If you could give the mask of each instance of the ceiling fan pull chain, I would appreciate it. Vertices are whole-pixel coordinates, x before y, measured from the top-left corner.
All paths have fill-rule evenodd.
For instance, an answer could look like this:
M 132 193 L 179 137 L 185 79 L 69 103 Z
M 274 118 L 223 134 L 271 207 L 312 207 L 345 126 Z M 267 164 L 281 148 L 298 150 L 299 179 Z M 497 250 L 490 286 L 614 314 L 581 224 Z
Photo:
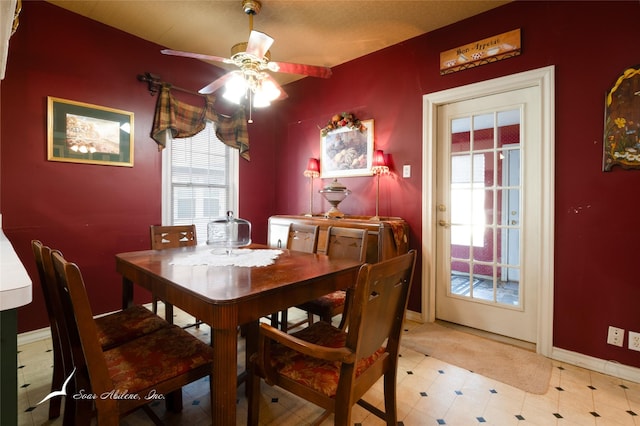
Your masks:
M 252 116 L 252 103 L 253 105 L 252 98 L 252 92 L 253 91 L 249 90 L 249 116 L 248 123 L 251 124 L 253 123 Z

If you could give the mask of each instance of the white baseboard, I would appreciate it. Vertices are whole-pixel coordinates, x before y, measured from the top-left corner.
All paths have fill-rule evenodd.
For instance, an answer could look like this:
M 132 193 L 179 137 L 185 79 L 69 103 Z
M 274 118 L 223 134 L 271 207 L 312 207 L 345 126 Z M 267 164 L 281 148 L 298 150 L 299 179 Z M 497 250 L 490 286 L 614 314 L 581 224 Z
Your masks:
M 18 346 L 52 338 L 51 337 L 50 327 L 44 328 L 27 332 L 18 334 L 17 339 L 17 344 Z
M 416 322 L 423 323 L 426 321 L 425 320 L 422 314 L 414 311 L 408 310 L 407 309 L 405 317 L 408 320 L 414 321 Z
M 605 374 L 611 376 L 630 381 L 640 383 L 640 368 L 629 366 L 613 361 L 600 359 L 579 353 L 570 351 L 564 349 L 553 347 L 551 357 L 552 359 Z

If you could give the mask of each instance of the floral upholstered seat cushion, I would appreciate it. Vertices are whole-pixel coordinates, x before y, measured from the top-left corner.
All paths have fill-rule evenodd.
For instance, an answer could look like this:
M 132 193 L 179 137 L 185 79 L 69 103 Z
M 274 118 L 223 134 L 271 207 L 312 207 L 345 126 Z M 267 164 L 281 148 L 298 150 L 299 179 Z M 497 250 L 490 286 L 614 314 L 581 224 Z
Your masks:
M 211 347 L 179 327 L 172 325 L 104 352 L 107 367 L 115 390 L 132 394 L 200 367 L 213 361 L 213 351 Z
M 103 349 L 108 349 L 169 326 L 169 323 L 143 306 L 136 305 L 118 312 L 101 317 L 94 318 L 98 331 L 98 339 Z
M 346 296 L 346 292 L 343 290 L 338 290 L 331 293 L 322 296 L 309 302 L 303 303 L 300 307 L 301 309 L 308 310 L 305 308 L 314 307 L 319 308 L 324 311 L 325 310 L 331 310 L 337 307 L 345 305 Z M 312 311 L 316 311 L 313 308 Z
M 335 397 L 340 371 L 341 362 L 331 362 L 307 356 L 278 344 L 273 344 L 271 364 L 280 374 L 303 385 L 313 389 L 330 397 Z M 327 347 L 336 348 L 345 346 L 347 334 L 325 322 L 321 321 L 315 323 L 292 335 L 305 341 Z M 357 377 L 369 367 L 385 352 L 385 348 L 381 347 L 369 357 L 358 360 L 356 368 Z

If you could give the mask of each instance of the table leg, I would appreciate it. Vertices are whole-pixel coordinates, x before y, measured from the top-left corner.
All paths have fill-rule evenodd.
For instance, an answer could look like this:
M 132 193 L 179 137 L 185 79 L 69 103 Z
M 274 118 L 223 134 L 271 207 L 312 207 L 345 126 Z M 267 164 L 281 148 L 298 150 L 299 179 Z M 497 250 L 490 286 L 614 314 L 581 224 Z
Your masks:
M 211 381 L 212 403 L 212 421 L 213 425 L 224 425 L 235 426 L 236 422 L 236 393 L 237 381 L 236 368 L 231 367 L 237 365 L 237 350 L 238 340 L 236 326 L 225 329 L 212 328 L 212 335 L 211 342 L 214 353 L 213 368 Z
M 122 309 L 126 309 L 133 306 L 133 282 L 128 279 L 123 277 L 122 284 Z
M 245 386 L 245 396 L 249 397 L 248 396 L 251 377 L 249 377 L 250 372 L 248 370 L 250 360 L 251 356 L 257 352 L 258 348 L 259 321 L 254 321 L 248 324 L 245 324 L 245 370 L 242 375 L 244 380 Z

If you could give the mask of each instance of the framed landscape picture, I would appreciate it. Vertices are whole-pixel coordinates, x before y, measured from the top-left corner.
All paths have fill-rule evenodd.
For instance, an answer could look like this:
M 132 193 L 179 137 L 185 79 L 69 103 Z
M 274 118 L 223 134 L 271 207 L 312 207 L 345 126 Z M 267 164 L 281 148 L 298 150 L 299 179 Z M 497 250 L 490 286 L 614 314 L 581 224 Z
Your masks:
M 47 157 L 49 161 L 55 161 L 120 166 L 133 167 L 134 153 L 134 113 L 126 111 L 52 97 L 48 97 Z
M 360 176 L 368 176 L 372 175 L 371 169 L 373 157 L 374 133 L 374 119 L 360 121 L 362 125 L 360 128 L 343 127 L 338 128 L 327 133 L 321 137 L 320 158 L 320 172 L 322 178 Z

